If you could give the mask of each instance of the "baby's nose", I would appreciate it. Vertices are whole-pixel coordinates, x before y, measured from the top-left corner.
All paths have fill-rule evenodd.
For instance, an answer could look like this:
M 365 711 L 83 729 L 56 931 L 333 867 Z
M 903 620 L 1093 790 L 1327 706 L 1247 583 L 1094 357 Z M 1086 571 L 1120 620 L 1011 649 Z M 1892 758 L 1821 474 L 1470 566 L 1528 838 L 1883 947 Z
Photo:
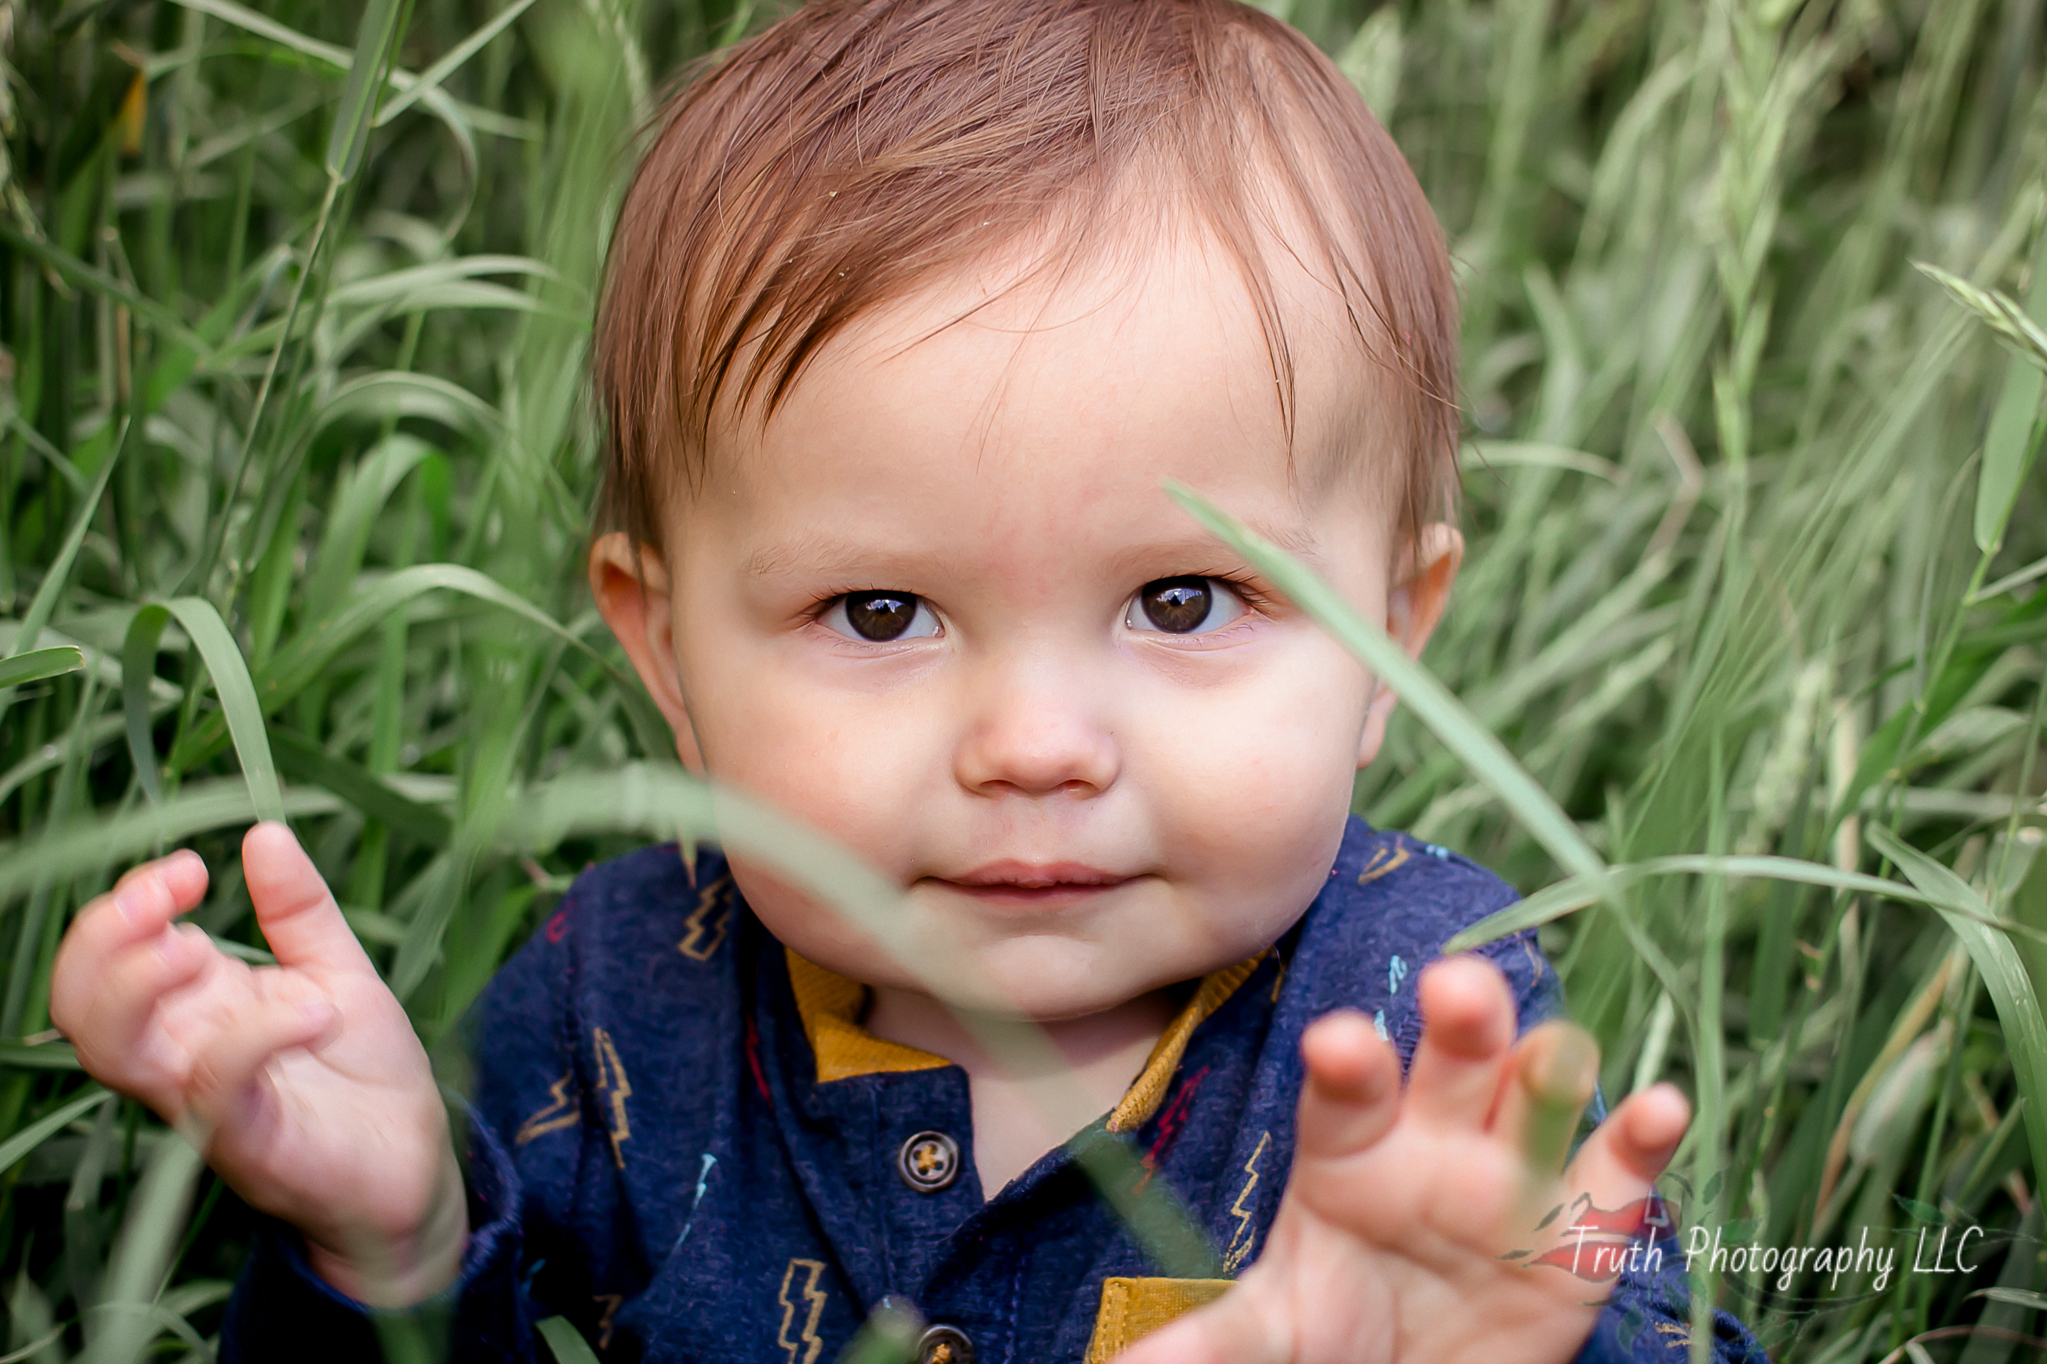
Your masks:
M 1087 689 L 1074 679 L 1041 678 L 1002 686 L 984 702 L 955 752 L 955 776 L 964 788 L 979 794 L 1002 794 L 1090 796 L 1107 790 L 1120 772 L 1121 755 L 1113 733 Z

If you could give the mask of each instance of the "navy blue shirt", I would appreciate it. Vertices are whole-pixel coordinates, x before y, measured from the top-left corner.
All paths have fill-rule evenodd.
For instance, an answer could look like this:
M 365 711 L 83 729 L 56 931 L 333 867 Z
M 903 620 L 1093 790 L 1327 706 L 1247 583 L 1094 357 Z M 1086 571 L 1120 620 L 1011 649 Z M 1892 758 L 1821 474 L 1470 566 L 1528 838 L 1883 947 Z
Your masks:
M 476 1090 L 468 1162 L 472 1233 L 459 1282 L 441 1305 L 459 1359 L 536 1359 L 535 1322 L 564 1315 L 607 1360 L 831 1364 L 885 1296 L 961 1334 L 976 1364 L 1077 1364 L 1104 1359 L 1141 1332 L 1227 1285 L 1163 1277 L 1085 1176 L 1074 1155 L 1084 1142 L 1123 1139 L 1210 1239 L 1222 1278 L 1256 1260 L 1292 1165 L 1304 1027 L 1336 1007 L 1363 1009 L 1409 1060 L 1421 1031 L 1413 993 L 1418 971 L 1456 931 L 1515 900 L 1515 892 L 1479 867 L 1440 848 L 1352 821 L 1323 893 L 1276 946 L 1187 988 L 1184 1006 L 1121 1104 L 990 1198 L 975 1174 L 967 1075 L 942 1059 L 872 1037 L 859 1026 L 865 990 L 786 951 L 749 912 L 716 853 L 686 868 L 674 846 L 650 848 L 590 870 L 494 981 L 478 1010 Z M 375 1357 L 371 1315 L 310 1273 L 289 1230 L 274 1226 L 261 1237 L 229 1309 L 222 1356 L 231 1362 Z M 1581 1359 L 1681 1360 L 1689 1341 L 1681 1255 L 1665 1254 L 1661 1271 L 1624 1274 Z M 1508 975 L 1524 1028 L 1558 1010 L 1557 978 L 1528 932 L 1480 949 Z M 1717 1318 L 1717 1357 L 1763 1360 L 1747 1334 L 1726 1315 Z

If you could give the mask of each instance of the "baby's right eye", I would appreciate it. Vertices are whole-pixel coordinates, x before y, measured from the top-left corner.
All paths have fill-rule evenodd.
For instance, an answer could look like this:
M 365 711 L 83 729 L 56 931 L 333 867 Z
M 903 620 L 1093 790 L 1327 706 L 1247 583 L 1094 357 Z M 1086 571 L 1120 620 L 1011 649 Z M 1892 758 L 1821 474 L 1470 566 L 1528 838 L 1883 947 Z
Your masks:
M 892 590 L 871 590 L 846 594 L 834 600 L 818 620 L 826 626 L 844 637 L 870 642 L 888 642 L 936 636 L 939 632 L 939 622 L 931 609 L 918 595 Z

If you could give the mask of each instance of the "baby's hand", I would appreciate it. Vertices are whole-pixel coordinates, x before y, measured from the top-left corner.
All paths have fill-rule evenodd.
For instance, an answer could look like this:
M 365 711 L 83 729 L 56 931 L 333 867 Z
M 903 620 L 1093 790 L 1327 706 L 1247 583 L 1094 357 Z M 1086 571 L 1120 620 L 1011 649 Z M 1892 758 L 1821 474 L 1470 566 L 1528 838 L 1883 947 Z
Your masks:
M 74 1043 L 84 1068 L 103 1083 L 141 1100 L 193 1141 L 220 1176 L 252 1205 L 300 1228 L 314 1268 L 343 1292 L 379 1306 L 399 1306 L 425 1299 L 453 1281 L 467 1234 L 466 1202 L 445 1115 L 426 1055 L 402 1008 L 357 942 L 324 883 L 288 828 L 271 822 L 251 829 L 242 846 L 246 880 L 260 924 L 280 964 L 254 968 L 219 951 L 200 928 L 171 921 L 200 903 L 208 880 L 202 859 L 186 850 L 134 869 L 79 914 L 58 952 L 51 987 L 51 1018 Z
M 1404 1094 L 1397 1055 L 1361 1014 L 1344 1013 L 1319 1020 L 1302 1039 L 1307 1069 L 1293 1172 L 1261 1258 L 1224 1298 L 1145 1339 L 1118 1358 L 1120 1364 L 1359 1364 L 1369 1361 L 1566 1361 L 1580 1351 L 1614 1273 L 1591 1277 L 1601 1239 L 1568 1230 L 1577 1197 L 1609 1211 L 1641 1205 L 1690 1121 L 1688 1105 L 1666 1084 L 1631 1096 L 1592 1134 L 1560 1177 L 1565 1143 L 1594 1087 L 1598 1052 L 1586 1034 L 1564 1022 L 1541 1025 L 1516 1042 L 1513 1003 L 1500 972 L 1475 959 L 1453 958 L 1430 966 L 1417 982 L 1425 1026 Z M 1570 1271 L 1575 1246 L 1586 1278 Z

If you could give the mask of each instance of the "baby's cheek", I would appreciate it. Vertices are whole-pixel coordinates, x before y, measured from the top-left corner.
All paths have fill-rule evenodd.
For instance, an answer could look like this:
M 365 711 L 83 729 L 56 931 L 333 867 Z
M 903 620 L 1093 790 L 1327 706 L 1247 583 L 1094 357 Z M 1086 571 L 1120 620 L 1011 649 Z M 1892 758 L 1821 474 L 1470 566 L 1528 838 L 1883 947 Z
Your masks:
M 1219 940 L 1264 943 L 1290 923 L 1318 893 L 1342 841 L 1350 787 L 1342 765 L 1287 761 L 1291 755 L 1247 750 L 1234 763 L 1226 753 L 1153 796 L 1153 819 L 1177 878 L 1201 906 Z
M 1317 650 L 1267 670 L 1226 692 L 1185 699 L 1183 718 L 1166 722 L 1153 737 L 1152 763 L 1176 773 L 1175 783 L 1199 798 L 1199 808 L 1232 825 L 1271 825 L 1247 836 L 1268 839 L 1290 824 L 1306 823 L 1320 829 L 1342 818 L 1348 805 L 1365 708 L 1362 688 L 1345 659 L 1335 668 Z
M 735 695 L 720 712 L 704 747 L 711 777 L 743 790 L 831 836 L 882 868 L 894 870 L 903 857 L 904 811 L 933 786 L 936 759 L 929 727 L 914 724 L 896 708 L 861 696 L 855 704 L 766 677 Z
M 1165 746 L 1147 794 L 1157 827 L 1193 871 L 1215 880 L 1228 896 L 1288 901 L 1271 909 L 1281 915 L 1297 912 L 1315 895 L 1341 841 L 1350 802 L 1363 704 L 1338 677 L 1304 668 L 1297 675 L 1262 678 L 1263 686 L 1201 724 L 1201 740 Z

